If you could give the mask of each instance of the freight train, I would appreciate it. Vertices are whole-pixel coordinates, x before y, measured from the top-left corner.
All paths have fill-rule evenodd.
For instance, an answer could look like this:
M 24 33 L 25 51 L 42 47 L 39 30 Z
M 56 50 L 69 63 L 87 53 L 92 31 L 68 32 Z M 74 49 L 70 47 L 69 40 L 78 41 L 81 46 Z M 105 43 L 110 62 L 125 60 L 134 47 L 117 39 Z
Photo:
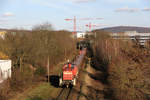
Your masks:
M 85 52 L 86 54 L 86 49 L 84 48 L 85 49 L 81 50 L 79 55 L 74 62 L 69 62 L 62 67 L 62 70 L 61 75 L 59 81 L 59 86 L 63 86 L 66 85 L 64 86 L 69 87 L 71 84 L 71 86 L 75 86 L 76 84 L 79 71 L 79 67 L 81 64 L 84 58 Z
M 81 41 L 77 42 L 77 49 L 82 50 L 84 48 L 88 48 L 90 45 L 89 41 Z

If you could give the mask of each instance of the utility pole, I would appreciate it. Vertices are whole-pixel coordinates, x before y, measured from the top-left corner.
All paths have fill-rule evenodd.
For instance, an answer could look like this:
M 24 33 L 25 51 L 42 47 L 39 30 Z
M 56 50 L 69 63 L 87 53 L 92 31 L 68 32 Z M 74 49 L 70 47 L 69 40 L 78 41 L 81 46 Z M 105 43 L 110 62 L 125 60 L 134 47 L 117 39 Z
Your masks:
M 66 57 L 66 47 L 65 50 L 65 62 L 67 60 Z
M 48 55 L 47 64 L 47 70 L 48 80 L 48 84 L 50 82 L 49 79 L 49 57 Z
M 20 56 L 20 72 L 22 72 L 22 60 Z

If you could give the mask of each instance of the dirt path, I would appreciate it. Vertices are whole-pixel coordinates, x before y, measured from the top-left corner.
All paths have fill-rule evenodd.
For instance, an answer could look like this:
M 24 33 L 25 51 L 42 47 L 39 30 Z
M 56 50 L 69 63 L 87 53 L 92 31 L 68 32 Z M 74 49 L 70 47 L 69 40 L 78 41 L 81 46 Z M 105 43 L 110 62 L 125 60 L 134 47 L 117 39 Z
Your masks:
M 84 79 L 83 77 L 81 81 L 82 86 L 81 90 L 82 92 L 79 100 L 107 100 L 105 99 L 104 98 L 104 92 L 106 85 L 104 85 L 101 81 L 96 79 L 97 76 L 101 76 L 102 72 L 98 71 L 97 71 L 88 64 L 85 70 L 82 70 L 82 74 L 84 75 Z

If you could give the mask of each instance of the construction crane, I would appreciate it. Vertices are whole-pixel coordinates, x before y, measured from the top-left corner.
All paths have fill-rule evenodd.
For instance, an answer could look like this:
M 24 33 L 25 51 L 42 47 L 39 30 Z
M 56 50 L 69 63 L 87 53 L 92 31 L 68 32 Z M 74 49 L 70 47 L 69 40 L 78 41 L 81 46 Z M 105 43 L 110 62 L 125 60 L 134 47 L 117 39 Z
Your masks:
M 76 32 L 76 17 L 75 15 L 73 19 L 64 19 L 67 21 L 73 21 L 74 23 L 74 29 L 73 34 L 77 33 Z
M 75 15 L 74 18 L 68 19 L 70 18 L 64 19 L 67 21 L 73 21 L 74 24 L 73 28 L 74 26 L 73 34 L 76 34 L 76 28 L 77 30 L 76 25 L 76 21 L 79 20 L 100 20 L 104 18 L 85 18 L 77 19 Z
M 89 32 L 93 31 L 92 30 L 92 28 L 96 27 L 105 26 L 107 25 L 94 24 L 93 25 L 90 21 L 89 24 L 84 25 L 89 28 Z

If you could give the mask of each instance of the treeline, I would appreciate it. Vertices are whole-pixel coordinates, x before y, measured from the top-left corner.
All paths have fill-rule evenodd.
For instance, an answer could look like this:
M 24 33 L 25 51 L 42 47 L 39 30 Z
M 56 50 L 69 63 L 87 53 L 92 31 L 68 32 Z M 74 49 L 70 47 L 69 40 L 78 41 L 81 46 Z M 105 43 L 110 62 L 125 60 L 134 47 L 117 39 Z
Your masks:
M 112 99 L 117 100 L 149 100 L 150 98 L 150 78 L 149 80 L 150 72 L 149 74 L 150 68 L 150 61 L 149 63 L 150 57 L 150 46 L 149 42 L 145 48 L 143 48 L 135 42 L 129 41 L 127 41 L 115 40 L 110 37 L 109 36 L 107 32 L 99 31 L 97 31 L 97 37 L 98 38 L 94 39 L 93 51 L 95 62 L 95 66 L 101 69 L 105 72 L 105 84 L 109 85 L 108 86 L 108 89 L 111 91 Z
M 15 91 L 23 91 L 25 87 L 34 83 L 40 80 L 41 82 L 41 77 L 45 77 L 47 73 L 47 64 L 49 59 L 49 62 L 50 70 L 54 70 L 50 68 L 52 67 L 55 68 L 57 64 L 75 55 L 76 51 L 76 41 L 71 37 L 71 33 L 66 31 L 45 31 L 47 30 L 30 31 L 12 30 L 14 31 L 9 31 L 5 36 L 0 38 L 0 51 L 8 57 L 3 59 L 11 59 L 12 61 L 12 78 L 7 81 L 5 85 L 6 87 L 0 90 L 0 99 L 3 100 L 8 100 L 8 94 L 11 93 L 14 95 Z
M 64 60 L 65 56 L 68 57 L 75 49 L 75 42 L 71 37 L 71 33 L 64 31 L 31 31 L 33 32 L 25 31 L 18 31 L 14 32 L 8 32 L 5 37 L 5 39 L 1 38 L 0 41 L 0 51 L 4 53 L 9 56 L 9 58 L 13 60 L 14 65 L 16 65 L 17 66 L 20 59 L 21 59 L 23 63 L 26 63 L 31 64 L 36 66 L 36 64 L 42 66 L 44 66 L 47 60 L 48 55 L 49 56 L 51 65 L 52 64 L 55 64 L 59 62 L 57 61 Z

